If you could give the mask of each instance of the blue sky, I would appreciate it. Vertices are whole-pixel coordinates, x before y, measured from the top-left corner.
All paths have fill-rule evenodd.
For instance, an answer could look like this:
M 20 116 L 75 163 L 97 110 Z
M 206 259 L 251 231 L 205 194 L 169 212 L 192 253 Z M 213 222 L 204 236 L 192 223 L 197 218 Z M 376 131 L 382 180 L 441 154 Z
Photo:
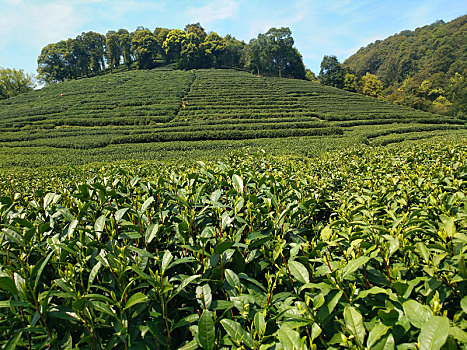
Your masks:
M 289 26 L 292 31 L 297 49 L 302 53 L 305 65 L 317 74 L 323 55 L 336 55 L 341 62 L 362 47 L 378 39 L 382 39 L 406 29 L 414 29 L 441 19 L 447 22 L 467 13 L 467 0 L 272 0 L 268 1 L 252 0 L 128 0 L 0 0 L 0 67 L 17 68 L 36 75 L 37 58 L 42 48 L 50 43 L 76 36 L 84 31 L 95 31 L 104 34 L 109 30 L 127 29 L 133 31 L 138 26 L 144 26 L 152 30 L 156 27 L 178 28 L 183 29 L 186 24 L 200 22 L 207 32 L 214 31 L 223 36 L 229 34 L 247 42 L 259 33 L 264 33 L 271 27 Z

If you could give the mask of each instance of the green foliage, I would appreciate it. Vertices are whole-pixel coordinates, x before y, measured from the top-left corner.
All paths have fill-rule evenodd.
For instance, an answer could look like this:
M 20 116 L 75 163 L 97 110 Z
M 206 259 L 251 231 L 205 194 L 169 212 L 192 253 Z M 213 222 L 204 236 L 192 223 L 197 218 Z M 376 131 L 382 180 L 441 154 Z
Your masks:
M 154 63 L 156 55 L 157 43 L 156 38 L 152 32 L 147 29 L 143 29 L 135 32 L 132 38 L 132 44 L 131 48 L 136 58 L 136 62 L 139 69 L 149 69 L 154 67 Z
M 467 39 L 465 30 L 467 17 L 465 15 L 446 23 L 439 21 L 412 31 L 407 30 L 383 40 L 379 40 L 361 49 L 344 62 L 344 66 L 354 71 L 357 75 L 362 76 L 368 73 L 376 75 L 381 81 L 384 88 L 383 95 L 388 99 L 404 105 L 436 113 L 456 115 L 460 117 L 466 114 L 462 106 L 466 106 L 465 97 L 465 88 L 451 87 L 459 93 L 449 94 L 439 93 L 443 90 L 448 91 L 452 79 L 459 75 L 465 76 L 467 67 L 465 62 L 466 48 L 465 43 Z M 433 103 L 441 94 L 450 103 Z M 422 90 L 430 85 L 429 90 L 439 90 L 430 97 L 430 91 Z M 427 81 L 428 85 L 422 86 Z M 408 84 L 411 88 L 407 89 Z
M 0 67 L 0 100 L 12 97 L 33 90 L 35 84 L 34 83 L 33 77 L 28 74 L 25 74 L 23 70 L 19 70 Z
M 291 30 L 287 27 L 269 29 L 265 34 L 259 34 L 257 38 L 251 40 L 248 46 L 249 62 L 248 62 L 250 70 L 259 74 L 272 74 L 280 77 L 284 76 L 305 79 L 305 70 L 300 53 L 293 47 L 294 43 Z
M 120 40 L 120 36 L 114 31 L 109 31 L 106 36 L 106 57 L 108 64 L 111 69 L 119 67 L 121 57 L 123 52 Z
M 126 163 L 33 171 L 2 170 L 0 180 L 0 211 L 2 223 L 0 234 L 0 342 L 4 348 L 102 348 L 193 349 L 282 347 L 307 349 L 414 348 L 427 349 L 460 348 L 465 342 L 467 230 L 466 193 L 467 148 L 464 141 L 456 144 L 437 144 L 387 149 L 358 148 L 352 151 L 335 151 L 306 162 L 295 157 L 274 158 L 268 155 L 242 153 L 192 165 L 156 162 Z
M 382 89 L 382 84 L 379 80 L 376 75 L 368 73 L 366 73 L 366 75 L 362 77 L 362 93 L 369 96 L 374 97 L 381 97 Z
M 325 85 L 336 87 L 342 89 L 344 88 L 345 75 L 345 71 L 342 66 L 337 59 L 336 56 L 324 56 L 320 66 L 320 70 L 319 77 L 321 83 Z
M 356 92 L 360 90 L 358 79 L 359 78 L 355 75 L 351 73 L 346 73 L 344 77 L 344 84 L 343 89 L 352 92 Z
M 64 164 L 82 164 L 91 161 L 134 159 L 151 159 L 165 157 L 188 158 L 187 151 L 213 156 L 230 148 L 252 147 L 256 149 L 266 149 L 275 154 L 313 154 L 332 147 L 346 147 L 350 145 L 366 143 L 382 144 L 446 134 L 459 135 L 465 132 L 465 121 L 457 118 L 441 117 L 303 80 L 268 77 L 259 78 L 246 72 L 231 70 L 201 70 L 179 71 L 162 68 L 144 71 L 117 72 L 115 68 L 113 74 L 55 84 L 0 102 L 0 167 L 16 165 L 31 167 L 57 163 Z

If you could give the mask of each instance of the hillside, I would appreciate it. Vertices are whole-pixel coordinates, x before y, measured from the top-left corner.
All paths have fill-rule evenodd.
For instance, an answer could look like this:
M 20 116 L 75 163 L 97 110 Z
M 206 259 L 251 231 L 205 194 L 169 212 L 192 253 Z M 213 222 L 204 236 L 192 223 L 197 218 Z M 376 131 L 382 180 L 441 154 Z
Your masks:
M 232 70 L 196 70 L 182 71 L 160 68 L 152 70 L 131 71 L 49 85 L 40 90 L 17 96 L 0 102 L 0 166 L 41 166 L 129 159 L 158 159 L 172 157 L 194 157 L 198 154 L 208 155 L 242 147 L 264 148 L 275 152 L 311 155 L 327 149 L 367 142 L 376 145 L 448 134 L 465 134 L 465 120 L 431 114 L 399 106 L 379 100 L 306 81 L 271 77 L 258 77 L 245 72 Z
M 460 115 L 466 115 L 467 96 L 465 79 L 467 72 L 467 14 L 447 23 L 439 21 L 412 31 L 406 30 L 382 40 L 377 41 L 361 49 L 345 61 L 344 65 L 362 77 L 367 73 L 375 74 L 381 81 L 385 89 L 384 93 L 388 99 L 409 106 L 429 111 L 448 112 Z

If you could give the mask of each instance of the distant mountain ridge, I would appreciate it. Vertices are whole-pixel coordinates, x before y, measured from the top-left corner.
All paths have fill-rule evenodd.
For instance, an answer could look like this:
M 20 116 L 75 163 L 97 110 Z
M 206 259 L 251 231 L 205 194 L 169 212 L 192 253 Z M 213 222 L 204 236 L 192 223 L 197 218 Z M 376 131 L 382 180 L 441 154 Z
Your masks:
M 402 104 L 433 112 L 442 112 L 442 110 L 436 110 L 436 99 L 438 104 L 443 104 L 457 115 L 465 115 L 466 95 L 466 89 L 465 78 L 467 74 L 467 14 L 447 23 L 440 21 L 418 28 L 413 31 L 406 30 L 382 40 L 377 41 L 359 50 L 342 64 L 361 76 L 368 72 L 377 76 L 381 81 L 385 89 L 383 93 L 387 99 Z

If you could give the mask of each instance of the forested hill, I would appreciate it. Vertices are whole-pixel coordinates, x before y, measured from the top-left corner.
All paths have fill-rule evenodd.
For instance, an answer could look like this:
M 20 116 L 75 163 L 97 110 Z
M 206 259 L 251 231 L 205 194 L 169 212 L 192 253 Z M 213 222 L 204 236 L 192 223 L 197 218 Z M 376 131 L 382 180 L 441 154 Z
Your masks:
M 467 14 L 447 23 L 439 21 L 412 31 L 406 30 L 381 41 L 379 40 L 361 49 L 345 61 L 344 65 L 363 77 L 367 72 L 377 75 L 386 90 L 382 93 L 390 100 L 421 109 L 432 110 L 434 100 L 439 104 L 457 103 L 457 114 L 465 113 L 465 107 L 467 103 L 465 79 L 467 72 Z M 456 95 L 463 94 L 462 100 Z

